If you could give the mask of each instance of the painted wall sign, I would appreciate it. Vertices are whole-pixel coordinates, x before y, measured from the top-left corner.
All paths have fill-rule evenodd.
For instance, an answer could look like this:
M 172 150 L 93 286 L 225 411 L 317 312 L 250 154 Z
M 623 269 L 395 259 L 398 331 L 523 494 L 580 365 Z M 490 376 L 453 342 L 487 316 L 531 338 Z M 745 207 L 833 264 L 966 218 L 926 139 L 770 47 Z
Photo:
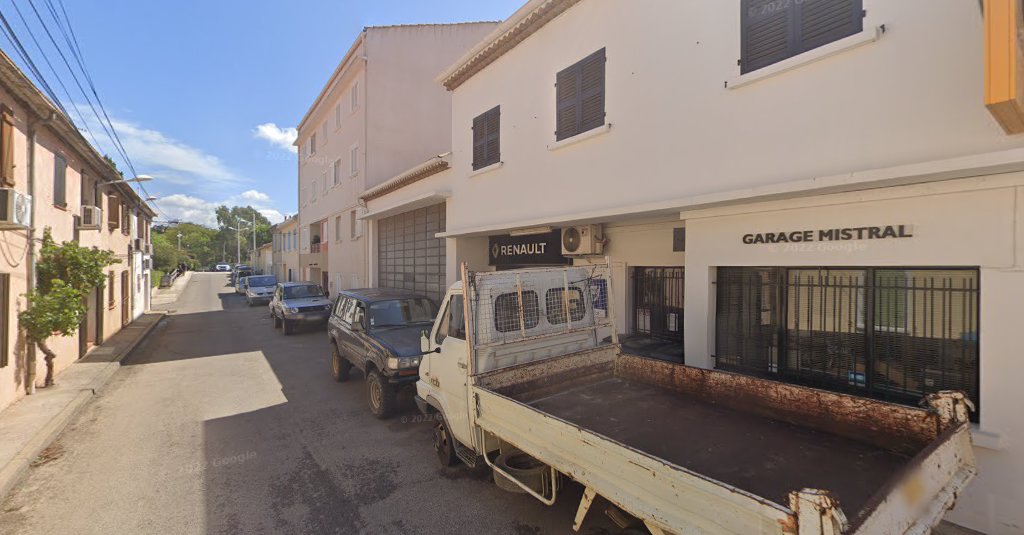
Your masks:
M 889 225 L 887 226 L 880 226 L 791 231 L 744 234 L 742 240 L 744 244 L 771 244 L 844 241 L 913 238 L 911 225 Z
M 541 234 L 521 236 L 499 235 L 489 237 L 489 265 L 496 266 L 540 265 L 547 264 L 569 264 L 569 259 L 561 254 L 561 229 L 554 229 L 550 232 Z

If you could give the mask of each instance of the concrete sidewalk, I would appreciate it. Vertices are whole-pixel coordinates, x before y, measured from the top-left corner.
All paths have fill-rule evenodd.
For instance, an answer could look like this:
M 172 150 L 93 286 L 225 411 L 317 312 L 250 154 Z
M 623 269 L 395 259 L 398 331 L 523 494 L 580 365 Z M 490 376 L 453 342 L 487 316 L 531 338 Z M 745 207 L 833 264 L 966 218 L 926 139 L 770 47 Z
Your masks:
M 33 461 L 61 432 L 119 368 L 122 360 L 155 328 L 166 313 L 159 311 L 145 314 L 100 345 L 56 376 L 56 386 L 37 390 L 35 395 L 25 397 L 0 412 L 0 502 L 26 472 Z
M 154 289 L 152 296 L 151 307 L 154 308 L 175 302 L 191 280 L 193 272 L 188 270 L 184 275 L 178 277 L 170 287 Z

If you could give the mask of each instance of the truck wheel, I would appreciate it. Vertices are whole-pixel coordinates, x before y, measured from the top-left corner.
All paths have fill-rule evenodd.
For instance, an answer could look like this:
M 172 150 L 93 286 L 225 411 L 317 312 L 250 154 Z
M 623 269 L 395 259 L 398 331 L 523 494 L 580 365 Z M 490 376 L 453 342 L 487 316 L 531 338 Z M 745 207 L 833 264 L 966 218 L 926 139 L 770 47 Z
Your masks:
M 393 411 L 396 398 L 396 389 L 387 383 L 385 378 L 376 370 L 371 370 L 367 377 L 367 385 L 370 408 L 372 413 L 379 419 L 385 419 L 389 417 Z
M 289 335 L 293 334 L 295 329 L 294 322 L 286 319 L 283 319 L 283 331 L 285 335 Z
M 457 462 L 457 457 L 455 451 L 454 439 L 448 429 L 446 421 L 441 413 L 436 413 L 436 423 L 434 427 L 433 442 L 433 446 L 440 462 L 442 466 L 447 467 L 453 466 Z
M 332 377 L 338 382 L 345 382 L 349 380 L 352 364 L 345 358 L 341 354 L 336 344 L 333 344 L 332 355 Z
M 281 328 L 282 324 L 281 325 L 281 320 L 276 315 L 272 314 L 273 322 L 275 330 L 276 329 Z

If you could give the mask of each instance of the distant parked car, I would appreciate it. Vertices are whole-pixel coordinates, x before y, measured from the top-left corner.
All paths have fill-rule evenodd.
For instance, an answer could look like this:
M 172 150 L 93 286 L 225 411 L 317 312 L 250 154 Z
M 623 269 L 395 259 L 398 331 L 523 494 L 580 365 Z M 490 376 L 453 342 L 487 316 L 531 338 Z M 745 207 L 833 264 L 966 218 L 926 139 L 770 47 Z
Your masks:
M 330 301 L 320 285 L 312 282 L 287 282 L 277 284 L 274 294 L 269 304 L 270 313 L 273 318 L 275 328 L 283 327 L 284 334 L 288 335 L 292 334 L 298 324 L 324 324 L 327 320 L 332 306 Z
M 218 272 L 230 272 L 232 269 L 230 265 L 228 264 L 223 263 L 221 264 L 217 264 L 215 267 L 215 271 Z
M 431 299 L 421 294 L 403 290 L 371 288 L 367 289 L 341 291 L 328 322 L 328 334 L 332 344 L 332 374 L 336 381 L 347 381 L 352 366 L 361 369 L 366 379 L 370 409 L 377 418 L 386 418 L 393 410 L 397 391 L 402 387 L 415 385 L 418 377 L 421 354 L 420 339 L 422 330 L 431 328 L 437 312 L 437 304 Z
M 245 266 L 237 266 L 233 271 L 231 277 L 231 283 L 237 285 L 240 278 L 247 277 L 255 274 L 251 267 Z
M 264 302 L 268 303 L 272 298 L 277 281 L 275 276 L 270 275 L 249 276 L 246 280 L 247 288 L 245 292 L 247 302 L 250 307 L 255 304 Z
M 249 276 L 241 276 L 236 279 L 234 285 L 236 294 L 240 294 L 245 295 L 248 287 L 248 282 Z

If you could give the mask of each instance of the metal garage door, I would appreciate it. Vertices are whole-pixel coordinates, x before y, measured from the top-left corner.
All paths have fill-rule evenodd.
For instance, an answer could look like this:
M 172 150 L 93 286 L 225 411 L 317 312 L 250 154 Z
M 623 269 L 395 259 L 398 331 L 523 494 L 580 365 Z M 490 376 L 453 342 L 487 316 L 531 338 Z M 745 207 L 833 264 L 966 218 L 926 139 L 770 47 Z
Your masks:
M 445 265 L 446 261 L 445 240 L 434 237 L 436 233 L 445 231 L 445 205 L 441 203 L 379 220 L 378 230 L 378 280 L 381 287 L 406 289 L 421 292 L 436 299 L 439 304 L 446 289 Z

